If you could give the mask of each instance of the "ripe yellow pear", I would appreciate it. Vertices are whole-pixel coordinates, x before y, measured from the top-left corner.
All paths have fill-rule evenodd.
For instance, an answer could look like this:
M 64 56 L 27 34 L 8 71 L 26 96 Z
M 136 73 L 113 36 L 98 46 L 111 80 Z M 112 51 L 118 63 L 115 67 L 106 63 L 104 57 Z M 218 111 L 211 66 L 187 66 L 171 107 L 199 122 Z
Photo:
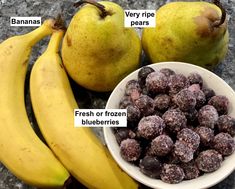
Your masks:
M 174 2 L 162 6 L 156 13 L 156 28 L 148 28 L 144 29 L 142 37 L 142 43 L 144 51 L 152 63 L 164 61 L 179 61 L 188 62 L 208 68 L 212 68 L 223 59 L 226 54 L 228 45 L 228 35 L 227 24 L 225 20 L 226 16 L 225 11 L 217 1 L 218 6 L 214 4 L 205 2 Z
M 62 45 L 62 57 L 65 68 L 72 79 L 82 86 L 88 89 L 101 92 L 113 90 L 120 80 L 128 74 L 139 67 L 141 51 L 141 42 L 137 33 L 133 28 L 124 28 L 124 11 L 120 6 L 112 2 L 103 1 L 98 3 L 96 2 L 87 0 L 76 3 L 77 7 L 84 3 L 89 3 L 84 6 L 75 14 L 70 23 L 64 38 Z

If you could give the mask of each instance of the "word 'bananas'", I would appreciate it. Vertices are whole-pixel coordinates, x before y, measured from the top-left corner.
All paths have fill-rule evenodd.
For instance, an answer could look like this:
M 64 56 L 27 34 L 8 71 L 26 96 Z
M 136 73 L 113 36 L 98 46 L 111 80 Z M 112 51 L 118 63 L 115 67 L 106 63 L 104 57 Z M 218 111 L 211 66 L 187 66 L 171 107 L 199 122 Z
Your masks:
M 32 46 L 42 38 L 52 33 L 53 31 L 54 20 L 49 19 L 45 21 L 39 28 L 25 35 L 11 37 L 0 44 L 0 73 L 1 77 L 0 82 L 0 161 L 17 177 L 27 183 L 42 188 L 47 188 L 51 187 L 55 188 L 63 186 L 65 181 L 69 178 L 69 174 L 59 161 L 55 157 L 52 152 L 38 137 L 33 130 L 28 119 L 26 112 L 24 100 L 24 85 L 28 62 Z
M 33 105 L 33 109 L 40 129 L 45 139 L 50 147 L 59 159 L 74 177 L 87 187 L 91 189 L 137 189 L 138 187 L 137 183 L 131 179 L 128 175 L 121 170 L 115 162 L 106 148 L 99 141 L 89 128 L 74 128 L 74 109 L 78 107 L 73 95 L 68 78 L 65 71 L 58 53 L 59 49 L 59 45 L 62 37 L 62 32 L 55 32 L 52 36 L 48 48 L 40 58 L 36 62 L 32 70 L 30 78 L 30 86 L 31 100 Z

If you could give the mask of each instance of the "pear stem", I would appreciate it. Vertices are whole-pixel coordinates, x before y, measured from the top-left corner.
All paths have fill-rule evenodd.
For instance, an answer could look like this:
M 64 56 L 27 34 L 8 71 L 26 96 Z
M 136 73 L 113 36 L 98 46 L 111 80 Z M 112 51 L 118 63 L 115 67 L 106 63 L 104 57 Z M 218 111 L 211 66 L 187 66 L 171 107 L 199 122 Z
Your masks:
M 213 0 L 213 3 L 221 9 L 222 15 L 220 21 L 215 21 L 212 26 L 214 27 L 218 27 L 224 23 L 226 18 L 226 11 L 222 5 L 219 0 Z
M 91 0 L 80 0 L 80 1 L 73 4 L 75 5 L 73 6 L 78 7 L 83 4 L 88 3 L 86 4 L 91 4 L 97 7 L 101 12 L 101 17 L 104 18 L 108 15 L 110 15 L 110 14 L 106 9 L 105 11 L 105 6 L 101 4 L 96 2 L 97 1 Z

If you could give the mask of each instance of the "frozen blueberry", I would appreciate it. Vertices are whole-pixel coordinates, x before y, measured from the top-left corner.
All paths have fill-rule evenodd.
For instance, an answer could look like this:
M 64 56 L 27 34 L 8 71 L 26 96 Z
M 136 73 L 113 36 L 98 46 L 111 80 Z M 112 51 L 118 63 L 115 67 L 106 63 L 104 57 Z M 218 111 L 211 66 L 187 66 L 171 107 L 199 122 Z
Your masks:
M 208 127 L 213 129 L 218 119 L 218 114 L 217 110 L 212 106 L 210 105 L 206 105 L 204 106 L 199 110 L 198 115 L 198 119 L 200 126 L 203 126 Z
M 188 123 L 195 124 L 193 125 L 197 124 L 198 112 L 196 109 L 192 109 L 192 110 L 185 112 L 183 112 L 185 116 L 187 119 Z
M 127 105 L 127 120 L 132 122 L 133 121 L 138 121 L 140 119 L 141 113 L 137 106 L 133 105 L 129 105 L 128 107 Z
M 166 94 L 161 94 L 157 95 L 154 99 L 155 105 L 155 109 L 160 110 L 167 110 L 169 106 L 171 101 L 170 96 L 169 96 Z
M 186 128 L 182 129 L 182 130 L 178 132 L 177 136 L 178 140 L 186 142 L 189 147 L 193 149 L 193 151 L 196 151 L 199 146 L 200 142 L 200 137 L 197 133 L 192 130 L 188 128 Z
M 130 94 L 134 91 L 132 90 L 136 90 L 140 92 L 141 92 L 141 89 L 139 84 L 138 81 L 133 79 L 133 80 L 128 81 L 126 85 L 125 92 L 126 95 L 132 95 Z
M 197 166 L 199 169 L 200 170 L 204 172 L 212 172 L 218 169 L 221 165 L 223 158 L 222 160 L 222 155 L 215 150 L 205 150 L 207 151 L 202 151 L 198 156 L 195 161 Z
M 214 106 L 216 109 L 219 115 L 227 114 L 228 112 L 229 101 L 227 97 L 222 95 L 215 95 L 217 96 L 213 96 L 209 101 L 208 104 Z
M 232 117 L 228 115 L 224 115 L 220 116 L 217 123 L 217 127 L 220 132 L 223 132 L 228 133 L 232 136 L 235 136 L 235 118 Z
M 206 99 L 206 101 L 209 101 L 211 97 L 215 96 L 215 94 L 214 90 L 213 90 L 209 88 L 203 88 L 202 91 L 204 92 Z
M 138 73 L 138 81 L 141 87 L 143 87 L 145 85 L 146 81 L 146 77 L 151 73 L 155 71 L 153 68 L 147 66 L 143 66 L 145 67 L 142 67 Z
M 145 116 L 151 115 L 154 111 L 154 100 L 150 97 L 146 95 L 141 95 L 135 102 L 135 104 L 139 109 L 142 115 Z
M 166 161 L 167 163 L 172 164 L 177 164 L 181 163 L 181 162 L 179 158 L 174 152 L 173 150 L 172 152 L 165 157 L 167 158 Z
M 156 156 L 164 156 L 171 152 L 171 151 L 173 147 L 173 142 L 171 138 L 169 136 L 165 135 L 161 135 L 157 137 L 153 140 L 152 140 L 150 149 L 151 153 L 151 155 Z
M 168 110 L 164 113 L 162 117 L 165 122 L 166 126 L 166 128 L 167 128 L 172 132 L 176 133 L 182 129 L 186 127 L 187 120 L 183 112 L 178 109 L 171 109 L 169 110 Z
M 193 92 L 193 93 L 196 99 L 196 106 L 194 106 L 198 109 L 199 109 L 206 103 L 206 99 L 205 95 L 202 90 L 200 90 Z
M 194 161 L 191 161 L 187 163 L 182 163 L 180 166 L 183 170 L 185 174 L 185 175 L 184 179 L 186 180 L 190 180 L 198 177 L 200 172 L 196 165 Z
M 139 163 L 140 170 L 142 173 L 152 178 L 159 179 L 160 177 L 161 170 L 162 166 L 161 162 L 155 157 L 149 156 L 145 156 L 144 158 L 140 160 L 140 165 Z
M 188 90 L 190 90 L 192 92 L 196 99 L 196 108 L 198 109 L 202 107 L 206 102 L 206 97 L 204 93 L 200 88 L 199 84 L 194 84 L 190 86 L 189 85 Z
M 164 164 L 162 169 L 161 174 L 160 176 L 162 181 L 168 183 L 172 184 L 176 184 L 182 181 L 183 180 L 185 175 L 183 169 L 178 166 L 174 164 Z
M 154 72 L 153 72 L 148 75 L 146 79 L 146 86 L 149 93 L 153 94 L 162 93 L 166 91 L 168 84 L 168 80 L 166 76 L 162 73 L 158 71 Z
M 188 80 L 184 75 L 180 74 L 173 74 L 175 75 L 171 75 L 169 78 L 168 86 L 169 88 L 169 93 L 172 94 L 176 94 L 183 89 L 189 86 L 189 82 Z
M 130 138 L 123 140 L 120 145 L 120 153 L 123 159 L 130 162 L 133 161 L 139 160 L 137 159 L 139 158 L 141 153 L 141 149 L 139 143 L 134 139 L 128 139 Z
M 135 138 L 136 134 L 134 132 L 127 128 L 121 128 L 120 130 L 119 128 L 115 134 L 116 139 L 119 145 L 120 145 L 122 141 L 128 138 Z
M 214 138 L 214 130 L 210 129 L 212 128 L 204 127 L 197 127 L 195 130 L 195 131 L 200 137 L 200 142 L 205 146 L 210 146 Z
M 130 96 L 132 102 L 133 102 L 138 99 L 139 99 L 139 98 L 141 95 L 140 91 L 137 89 L 133 89 L 130 94 L 129 96 Z
M 160 116 L 151 116 L 143 117 L 140 121 L 138 125 L 138 132 L 140 136 L 146 139 L 152 139 L 156 137 L 157 136 L 162 134 L 164 127 L 165 129 L 165 124 L 162 118 L 158 117 Z
M 188 78 L 189 82 L 191 85 L 194 84 L 199 84 L 201 87 L 203 84 L 203 80 L 200 74 L 193 72 L 189 74 Z
M 168 68 L 164 68 L 160 69 L 161 74 L 162 73 L 168 78 L 172 75 L 176 74 L 175 73 L 174 71 Z
M 216 150 L 223 155 L 228 156 L 226 155 L 230 155 L 234 152 L 235 148 L 235 142 L 233 138 L 227 133 L 221 133 L 217 134 L 214 138 L 213 145 L 215 150 Z
M 119 104 L 119 108 L 121 109 L 125 109 L 128 107 L 126 106 L 133 105 L 132 101 L 130 97 L 131 96 L 126 96 L 126 95 L 122 97 Z
M 174 152 L 177 157 L 178 157 L 181 162 L 185 162 L 186 163 L 192 160 L 193 159 L 193 155 L 194 153 L 193 149 L 189 147 L 187 143 L 183 141 L 177 140 L 174 145 Z
M 178 93 L 176 94 L 174 98 L 175 102 L 182 111 L 189 111 L 193 109 L 194 109 L 194 108 L 196 104 L 196 99 L 193 93 L 187 89 L 184 89 L 182 90 Z
M 193 84 L 189 86 L 188 89 L 189 90 L 192 92 L 195 92 L 200 90 L 200 85 L 198 84 Z

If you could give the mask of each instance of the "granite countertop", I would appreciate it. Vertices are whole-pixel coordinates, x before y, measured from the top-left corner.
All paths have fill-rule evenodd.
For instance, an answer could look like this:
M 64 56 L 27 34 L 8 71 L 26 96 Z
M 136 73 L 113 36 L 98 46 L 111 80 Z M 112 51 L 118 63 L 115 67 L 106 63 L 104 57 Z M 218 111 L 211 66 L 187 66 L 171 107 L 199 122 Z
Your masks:
M 62 13 L 67 25 L 68 25 L 72 17 L 77 10 L 73 7 L 73 3 L 77 0 L 11 0 L 0 0 L 0 42 L 14 35 L 27 33 L 33 29 L 30 27 L 10 27 L 10 23 L 9 21 L 11 16 L 41 16 L 43 21 L 44 20 L 49 17 L 55 17 L 58 13 Z M 230 35 L 229 50 L 225 60 L 218 65 L 213 71 L 222 78 L 235 90 L 235 0 L 221 0 L 221 2 L 224 6 L 228 14 L 229 28 Z M 109 97 L 109 93 L 97 93 L 86 90 L 77 86 L 73 89 L 81 108 L 104 108 L 108 97 Z M 125 9 L 156 9 L 167 2 L 173 1 L 171 0 L 110 0 L 117 3 Z M 0 163 L 0 189 L 32 189 L 34 188 L 25 184 L 20 181 L 14 176 Z M 33 63 L 40 54 L 45 50 L 49 38 L 45 38 L 34 47 L 32 55 L 30 59 L 29 73 Z M 235 170 L 230 176 L 220 183 L 210 189 L 235 189 Z M 27 86 L 26 89 L 26 97 L 27 111 L 33 127 L 37 130 L 37 126 L 32 112 L 32 108 L 29 99 L 29 94 Z M 101 129 L 96 129 L 95 131 L 98 136 L 103 140 Z M 28 75 L 26 81 L 26 87 L 28 84 Z M 138 29 L 140 35 L 142 30 Z M 71 80 L 73 86 L 75 85 Z

